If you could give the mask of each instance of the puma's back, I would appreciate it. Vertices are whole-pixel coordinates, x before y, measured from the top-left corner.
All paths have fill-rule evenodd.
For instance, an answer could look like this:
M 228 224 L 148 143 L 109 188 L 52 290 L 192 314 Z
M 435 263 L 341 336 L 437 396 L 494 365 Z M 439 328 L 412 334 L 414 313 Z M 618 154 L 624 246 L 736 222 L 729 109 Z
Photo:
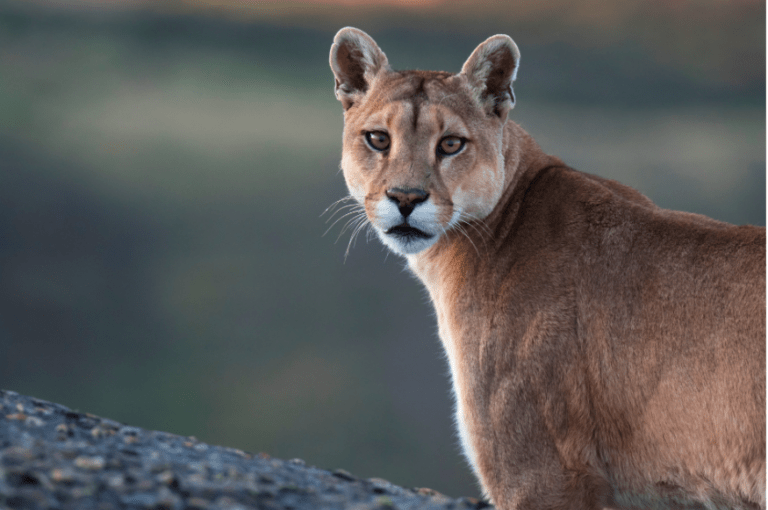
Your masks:
M 516 101 L 512 88 L 521 55 L 509 36 L 492 36 L 473 52 L 459 73 L 392 70 L 383 51 L 362 31 L 348 28 L 338 32 L 330 53 L 337 96 L 345 110 L 342 167 L 351 197 L 385 245 L 404 257 L 428 290 L 436 310 L 440 336 L 449 361 L 456 400 L 456 420 L 463 450 L 485 491 L 500 508 L 765 508 L 765 228 L 731 226 L 702 216 L 661 209 L 630 187 L 568 168 L 560 159 L 544 154 L 530 136 L 506 117 Z

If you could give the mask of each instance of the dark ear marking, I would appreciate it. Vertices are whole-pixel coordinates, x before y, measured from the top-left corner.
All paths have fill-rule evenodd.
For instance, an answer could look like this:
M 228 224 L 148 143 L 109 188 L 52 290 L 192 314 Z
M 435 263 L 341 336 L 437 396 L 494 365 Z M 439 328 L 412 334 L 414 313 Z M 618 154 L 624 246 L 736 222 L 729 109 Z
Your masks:
M 485 41 L 476 48 L 463 66 L 461 73 L 467 80 L 474 98 L 487 112 L 505 120 L 508 112 L 514 107 L 515 97 L 512 88 L 512 84 L 516 77 L 520 56 L 519 50 L 513 40 L 505 35 L 495 35 Z
M 351 27 L 342 28 L 336 35 L 330 53 L 330 65 L 335 77 L 335 93 L 345 110 L 349 109 L 353 104 L 367 93 L 371 83 L 378 73 L 384 70 L 389 70 L 387 58 L 372 38 L 362 31 Z

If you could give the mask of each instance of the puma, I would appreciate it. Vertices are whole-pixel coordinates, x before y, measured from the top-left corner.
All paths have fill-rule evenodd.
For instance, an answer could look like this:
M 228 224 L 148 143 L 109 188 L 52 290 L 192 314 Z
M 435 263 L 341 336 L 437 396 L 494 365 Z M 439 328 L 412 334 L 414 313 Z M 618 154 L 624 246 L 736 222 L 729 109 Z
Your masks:
M 500 509 L 697 508 L 765 508 L 765 228 L 729 225 L 700 215 L 661 209 L 640 193 L 617 182 L 577 171 L 544 152 L 520 126 L 505 119 L 516 102 L 512 87 L 518 68 L 520 52 L 510 37 L 497 34 L 476 47 L 458 74 L 427 71 L 394 71 L 373 39 L 360 30 L 345 27 L 335 36 L 330 55 L 336 94 L 344 109 L 342 168 L 353 207 L 388 248 L 401 256 L 427 289 L 436 310 L 440 338 L 449 362 L 456 405 L 456 421 L 462 448 L 487 497 Z

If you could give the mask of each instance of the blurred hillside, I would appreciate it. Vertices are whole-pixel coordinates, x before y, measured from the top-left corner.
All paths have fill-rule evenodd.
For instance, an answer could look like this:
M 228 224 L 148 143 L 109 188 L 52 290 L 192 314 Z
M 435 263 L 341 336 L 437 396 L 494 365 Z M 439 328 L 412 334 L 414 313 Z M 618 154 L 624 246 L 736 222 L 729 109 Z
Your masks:
M 492 33 L 510 33 L 523 51 L 524 66 L 533 61 L 526 78 L 535 99 L 659 104 L 719 100 L 733 102 L 736 96 L 764 102 L 765 64 L 765 3 L 752 0 L 647 0 L 593 0 L 578 2 L 571 0 L 519 0 L 512 9 L 505 0 L 414 1 L 390 0 L 374 3 L 357 0 L 274 0 L 251 2 L 236 0 L 132 0 L 119 2 L 96 0 L 38 0 L 12 3 L 10 10 L 22 10 L 35 16 L 38 22 L 56 25 L 60 15 L 71 21 L 62 23 L 76 29 L 71 20 L 74 15 L 83 23 L 100 24 L 113 35 L 146 36 L 146 44 L 161 44 L 186 40 L 189 44 L 249 53 L 263 65 L 276 65 L 278 72 L 303 69 L 321 81 L 327 80 L 327 58 L 316 58 L 326 51 L 325 37 L 346 25 L 360 26 L 388 42 L 389 52 L 402 53 L 398 67 L 446 69 L 462 64 L 467 50 Z M 595 74 L 607 79 L 595 89 Z M 663 89 L 665 94 L 655 95 L 649 88 Z
M 629 183 L 663 206 L 698 212 L 735 223 L 765 224 L 765 5 L 757 2 L 661 1 L 514 2 L 380 2 L 373 6 L 350 1 L 298 2 L 173 1 L 89 2 L 0 2 L 0 386 L 147 428 L 197 436 L 204 441 L 287 458 L 300 457 L 315 465 L 386 478 L 405 486 L 430 486 L 451 496 L 476 495 L 475 485 L 454 444 L 447 375 L 431 309 L 420 286 L 375 242 L 358 242 L 344 263 L 347 233 L 334 245 L 342 224 L 329 230 L 321 211 L 346 192 L 338 168 L 342 119 L 327 61 L 332 36 L 343 25 L 359 26 L 376 38 L 394 67 L 458 70 L 477 44 L 493 33 L 510 33 L 523 52 L 516 90 L 518 105 L 511 115 L 548 150 L 576 168 Z

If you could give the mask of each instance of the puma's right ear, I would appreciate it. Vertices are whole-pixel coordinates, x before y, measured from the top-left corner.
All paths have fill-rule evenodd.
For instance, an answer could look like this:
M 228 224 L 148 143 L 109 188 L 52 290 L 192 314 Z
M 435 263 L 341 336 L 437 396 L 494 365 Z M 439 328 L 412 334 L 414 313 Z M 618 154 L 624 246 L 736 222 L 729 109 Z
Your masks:
M 496 35 L 491 37 L 478 46 L 464 64 L 461 74 L 466 77 L 475 99 L 489 114 L 493 114 L 505 121 L 508 112 L 514 107 L 515 101 L 512 84 L 515 79 L 520 59 L 520 52 L 513 40 L 508 35 Z
M 357 28 L 347 27 L 342 29 L 336 34 L 330 53 L 330 65 L 335 76 L 335 92 L 337 99 L 341 101 L 344 109 L 348 109 L 365 94 L 377 73 L 384 69 L 390 69 L 385 55 L 370 36 Z

